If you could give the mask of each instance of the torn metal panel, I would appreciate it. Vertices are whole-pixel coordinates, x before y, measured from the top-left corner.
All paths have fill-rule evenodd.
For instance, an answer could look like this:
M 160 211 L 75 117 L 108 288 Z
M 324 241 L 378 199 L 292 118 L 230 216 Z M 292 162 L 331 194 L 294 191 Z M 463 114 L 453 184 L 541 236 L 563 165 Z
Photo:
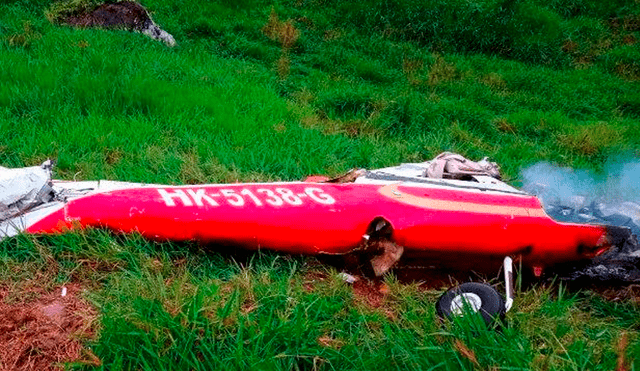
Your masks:
M 422 163 L 406 163 L 396 166 L 367 171 L 363 176 L 358 177 L 355 181 L 357 183 L 370 183 L 374 184 L 384 180 L 389 181 L 396 181 L 427 184 L 436 187 L 450 188 L 454 187 L 468 190 L 483 191 L 495 191 L 503 193 L 510 193 L 530 196 L 529 194 L 513 187 L 493 177 L 482 175 L 470 175 L 468 180 L 431 178 L 425 175 L 430 166 L 431 162 L 427 161 Z
M 51 161 L 46 161 L 42 165 L 31 167 L 15 169 L 11 169 L 4 167 L 0 167 L 0 221 L 12 218 L 21 214 L 37 206 L 51 201 L 54 197 L 54 193 L 52 188 L 51 173 L 52 165 Z
M 28 212 L 0 221 L 0 240 L 4 238 L 14 236 L 27 230 L 30 226 L 55 213 L 63 210 L 64 206 L 64 202 L 55 201 L 51 201 L 32 208 Z

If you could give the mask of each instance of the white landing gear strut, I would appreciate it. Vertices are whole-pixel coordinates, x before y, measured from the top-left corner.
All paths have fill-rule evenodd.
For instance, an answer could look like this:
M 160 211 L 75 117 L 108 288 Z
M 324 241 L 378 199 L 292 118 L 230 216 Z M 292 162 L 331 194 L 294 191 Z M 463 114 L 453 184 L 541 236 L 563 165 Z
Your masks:
M 508 312 L 511 308 L 513 304 L 514 299 L 513 276 L 513 262 L 511 257 L 505 256 L 503 263 L 505 283 L 505 312 Z

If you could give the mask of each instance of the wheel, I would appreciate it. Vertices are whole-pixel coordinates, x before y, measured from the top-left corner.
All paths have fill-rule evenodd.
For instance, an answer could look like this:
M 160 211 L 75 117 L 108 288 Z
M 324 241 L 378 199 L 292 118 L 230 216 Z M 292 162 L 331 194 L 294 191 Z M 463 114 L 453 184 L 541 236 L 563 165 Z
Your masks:
M 474 282 L 468 282 L 448 290 L 441 296 L 436 304 L 436 310 L 439 316 L 445 318 L 449 318 L 463 315 L 466 310 L 473 312 L 479 312 L 487 324 L 504 315 L 505 311 L 505 302 L 501 295 L 492 287 L 488 285 Z

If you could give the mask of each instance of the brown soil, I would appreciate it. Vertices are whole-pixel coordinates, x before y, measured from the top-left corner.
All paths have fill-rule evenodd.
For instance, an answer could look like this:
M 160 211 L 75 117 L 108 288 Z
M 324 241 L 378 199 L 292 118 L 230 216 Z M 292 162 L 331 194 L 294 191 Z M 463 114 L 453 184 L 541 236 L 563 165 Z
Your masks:
M 576 287 L 579 288 L 586 288 L 599 295 L 606 300 L 613 302 L 619 302 L 630 301 L 636 304 L 640 304 L 640 284 L 630 284 L 628 285 L 613 286 L 599 285 L 593 285 L 585 287 Z
M 129 1 L 124 1 L 115 3 L 107 3 L 103 4 L 89 12 L 70 15 L 64 19 L 64 23 L 83 28 L 88 27 L 121 28 L 133 31 L 141 31 L 147 27 L 152 22 L 147 12 L 144 7 L 137 3 Z
M 357 301 L 366 303 L 369 306 L 373 308 L 380 308 L 384 303 L 385 295 L 388 293 L 388 289 L 382 281 L 378 280 L 371 280 L 360 277 L 357 281 L 353 283 L 353 291 Z
M 620 336 L 616 347 L 616 351 L 618 356 L 617 361 L 616 371 L 626 371 L 630 369 L 627 360 L 625 356 L 629 342 L 629 337 L 627 332 L 623 332 Z
M 81 290 L 80 285 L 70 284 L 66 286 L 67 291 L 66 296 L 61 297 L 62 287 L 56 287 L 53 291 L 47 292 L 43 289 L 21 290 L 21 298 L 14 299 L 15 292 L 8 286 L 0 284 L 0 371 L 19 370 L 62 370 L 65 362 L 75 362 L 87 364 L 100 365 L 100 360 L 81 344 L 81 340 L 94 337 L 96 312 L 87 302 L 79 297 Z
M 302 282 L 303 289 L 307 292 L 311 292 L 315 291 L 315 287 L 316 283 L 325 281 L 328 277 L 327 273 L 323 271 L 313 270 L 309 270 L 304 276 Z

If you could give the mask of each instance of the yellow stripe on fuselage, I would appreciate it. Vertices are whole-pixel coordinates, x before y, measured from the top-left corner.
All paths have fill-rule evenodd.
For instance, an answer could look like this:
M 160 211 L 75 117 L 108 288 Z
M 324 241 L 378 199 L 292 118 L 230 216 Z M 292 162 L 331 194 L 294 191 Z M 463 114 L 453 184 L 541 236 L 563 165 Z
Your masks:
M 379 189 L 379 193 L 387 197 L 405 204 L 422 208 L 441 211 L 454 211 L 484 214 L 489 214 L 511 216 L 540 217 L 548 218 L 546 214 L 542 208 L 534 208 L 514 206 L 494 205 L 462 201 L 439 200 L 426 197 L 422 197 L 399 191 L 397 184 L 385 185 Z

